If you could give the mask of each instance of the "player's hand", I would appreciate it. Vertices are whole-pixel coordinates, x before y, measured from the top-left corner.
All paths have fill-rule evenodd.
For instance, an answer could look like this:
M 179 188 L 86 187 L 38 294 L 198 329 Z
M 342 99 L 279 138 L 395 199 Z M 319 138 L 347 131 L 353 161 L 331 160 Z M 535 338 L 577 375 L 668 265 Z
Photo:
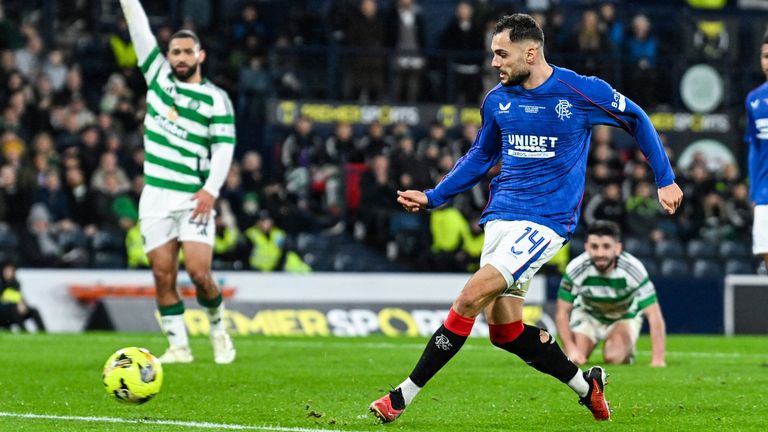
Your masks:
M 426 194 L 424 192 L 416 190 L 408 190 L 404 191 L 397 191 L 398 197 L 397 202 L 402 205 L 405 210 L 410 213 L 415 213 L 423 209 L 426 209 L 428 201 Z
M 198 221 L 201 223 L 207 223 L 210 217 L 215 201 L 215 197 L 203 188 L 194 194 L 191 200 L 198 202 L 190 218 L 193 221 Z
M 669 185 L 658 189 L 658 195 L 659 201 L 664 209 L 669 215 L 674 214 L 681 204 L 683 197 L 683 193 L 679 186 L 675 183 Z
M 656 368 L 662 368 L 666 367 L 666 362 L 662 359 L 652 359 L 651 363 L 651 367 Z

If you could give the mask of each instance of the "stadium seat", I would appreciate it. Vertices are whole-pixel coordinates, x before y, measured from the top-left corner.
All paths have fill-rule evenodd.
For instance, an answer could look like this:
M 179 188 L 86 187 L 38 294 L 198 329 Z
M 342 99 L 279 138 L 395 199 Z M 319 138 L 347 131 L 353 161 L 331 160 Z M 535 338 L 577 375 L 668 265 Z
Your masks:
M 642 257 L 652 257 L 654 253 L 650 240 L 645 239 L 641 239 L 633 237 L 630 237 L 623 240 L 624 250 L 633 255 L 639 258 Z
M 714 259 L 717 257 L 718 247 L 717 245 L 707 241 L 698 239 L 690 240 L 687 246 L 687 254 L 689 258 L 693 260 L 700 259 Z
M 755 272 L 754 267 L 751 261 L 747 259 L 728 259 L 725 264 L 725 274 L 754 274 Z
M 751 253 L 750 246 L 745 243 L 741 242 L 732 241 L 728 240 L 721 243 L 719 247 L 719 256 L 724 259 L 728 260 L 733 259 L 742 259 L 746 260 L 750 259 L 752 255 Z
M 669 258 L 681 258 L 685 256 L 682 244 L 678 240 L 665 239 L 667 240 L 662 240 L 655 245 L 655 253 L 656 257 L 663 260 Z
M 661 267 L 660 271 L 662 276 L 673 277 L 690 276 L 690 273 L 688 263 L 684 258 L 674 257 L 663 259 L 661 261 Z
M 718 261 L 711 259 L 700 258 L 695 260 L 693 264 L 692 271 L 694 277 L 699 278 L 708 278 L 721 277 L 723 274 L 723 270 L 721 265 Z

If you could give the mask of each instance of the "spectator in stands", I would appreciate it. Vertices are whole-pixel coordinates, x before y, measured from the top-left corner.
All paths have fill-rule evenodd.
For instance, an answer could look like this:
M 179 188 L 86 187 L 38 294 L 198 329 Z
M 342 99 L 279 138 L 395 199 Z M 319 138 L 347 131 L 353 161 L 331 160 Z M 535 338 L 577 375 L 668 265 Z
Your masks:
M 417 154 L 426 159 L 434 169 L 435 167 L 436 169 L 439 158 L 444 154 L 450 152 L 450 145 L 446 135 L 446 129 L 444 125 L 438 121 L 433 121 L 430 125 L 428 135 L 419 141 L 416 148 Z
M 305 263 L 297 253 L 289 248 L 287 234 L 281 229 L 274 225 L 274 221 L 269 212 L 263 211 L 259 213 L 259 218 L 254 226 L 245 231 L 245 235 L 252 244 L 252 250 L 249 261 L 250 268 L 264 272 L 280 271 L 304 273 L 311 271 L 310 267 Z
M 333 163 L 341 165 L 348 163 L 363 163 L 365 160 L 365 155 L 362 149 L 358 148 L 359 141 L 355 140 L 351 124 L 347 122 L 338 122 L 334 128 L 332 133 L 325 141 L 325 152 Z
M 31 319 L 35 325 L 36 331 L 44 333 L 46 329 L 38 309 L 27 304 L 22 295 L 20 284 L 16 276 L 16 266 L 12 261 L 8 261 L 2 264 L 2 273 L 0 279 L 1 286 L 0 289 L 0 326 L 8 326 L 12 324 L 16 325 L 23 331 L 28 331 L 25 322 Z
M 35 267 L 64 267 L 73 266 L 77 267 L 87 265 L 87 255 L 85 250 L 74 245 L 65 245 L 60 241 L 63 230 L 52 223 L 51 216 L 44 204 L 38 203 L 31 207 L 27 221 L 27 229 L 21 234 L 22 256 L 27 263 Z
M 44 175 L 44 184 L 37 191 L 35 195 L 34 201 L 45 205 L 52 217 L 52 221 L 56 222 L 71 219 L 70 203 L 66 193 L 62 187 L 60 173 L 56 168 L 49 168 Z
M 623 46 L 624 38 L 624 23 L 616 16 L 616 8 L 613 2 L 607 1 L 600 5 L 599 10 L 599 16 L 601 21 L 601 25 L 606 33 L 614 54 L 618 53 Z
M 118 164 L 118 158 L 116 154 L 111 152 L 104 152 L 101 156 L 99 164 L 92 175 L 90 185 L 92 189 L 99 191 L 105 191 L 108 189 L 106 185 L 106 177 L 111 174 L 117 181 L 116 189 L 119 194 L 130 189 L 130 181 L 122 168 Z
M 574 70 L 584 75 L 590 75 L 605 76 L 604 70 L 607 63 L 606 53 L 610 53 L 610 44 L 604 31 L 600 26 L 598 14 L 592 9 L 583 11 L 580 23 L 571 38 L 570 51 L 578 54 L 577 58 L 571 63 Z
M 621 189 L 618 183 L 611 182 L 607 184 L 603 187 L 602 192 L 593 196 L 587 204 L 583 212 L 583 220 L 587 227 L 598 220 L 607 220 L 615 223 L 620 227 L 624 227 L 625 223 L 625 206 L 622 199 L 621 193 Z
M 397 192 L 395 180 L 391 178 L 389 159 L 383 155 L 377 155 L 370 160 L 370 170 L 365 172 L 362 176 L 361 181 L 362 196 L 359 210 L 360 220 L 364 225 L 366 233 L 366 240 L 375 248 L 383 250 L 389 238 L 389 227 L 391 216 L 400 209 L 392 198 Z
M 423 156 L 415 152 L 415 147 L 413 138 L 407 135 L 400 138 L 398 142 L 398 146 L 391 156 L 391 168 L 393 176 L 396 179 L 399 190 L 416 189 L 424 189 L 429 187 L 432 183 L 432 179 L 430 175 L 430 164 Z
M 725 203 L 725 212 L 728 222 L 733 229 L 734 240 L 748 243 L 751 237 L 752 217 L 752 205 L 749 200 L 749 189 L 745 183 L 739 183 L 731 188 L 731 195 Z
M 423 17 L 420 6 L 413 0 L 396 0 L 395 6 L 386 19 L 386 28 L 387 46 L 395 49 L 395 56 L 393 61 L 395 77 L 394 88 L 394 100 L 414 103 L 419 99 L 422 86 L 422 75 L 426 65 L 426 60 L 423 55 L 422 51 L 426 46 L 426 31 Z
M 651 22 L 645 14 L 638 14 L 633 17 L 630 34 L 626 41 L 625 55 L 626 61 L 624 72 L 624 80 L 626 88 L 626 95 L 642 106 L 653 107 L 657 101 L 654 92 L 657 75 L 656 66 L 657 68 L 658 44 L 656 38 L 651 35 Z
M 22 32 L 26 38 L 25 46 L 15 52 L 15 64 L 18 71 L 27 79 L 32 79 L 41 69 L 42 61 L 42 57 L 44 49 L 43 41 L 34 27 L 26 23 L 22 28 Z
M 346 56 L 343 68 L 345 72 L 343 95 L 345 99 L 355 99 L 365 103 L 378 100 L 385 94 L 385 81 L 386 59 L 382 51 L 385 45 L 386 30 L 383 21 L 378 14 L 376 0 L 360 0 L 359 15 L 350 20 L 345 32 L 344 46 L 355 50 L 350 55 Z
M 451 206 L 434 210 L 429 214 L 431 239 L 432 238 L 430 268 L 440 272 L 456 272 L 465 271 L 466 267 L 463 257 L 463 241 L 469 237 L 469 223 L 463 214 L 456 207 Z
M 31 192 L 20 187 L 17 178 L 17 171 L 12 165 L 6 164 L 0 167 L 0 220 L 8 223 L 15 232 L 21 232 L 24 226 L 31 204 Z
M 241 235 L 237 223 L 236 216 L 231 209 L 228 201 L 224 200 L 220 200 L 215 218 L 215 232 L 213 252 L 214 253 L 213 262 L 214 268 L 227 269 L 242 269 L 244 261 L 243 256 L 247 257 L 247 251 L 243 250 L 244 243 L 240 241 Z
M 300 202 L 305 202 L 309 199 L 310 185 L 310 167 L 314 151 L 321 146 L 322 141 L 313 130 L 313 125 L 310 119 L 302 116 L 297 121 L 294 129 L 283 142 L 282 147 L 281 163 L 287 191 L 297 197 Z
M 374 120 L 368 127 L 367 134 L 360 138 L 356 145 L 357 149 L 362 150 L 366 161 L 378 155 L 384 154 L 388 155 L 394 145 L 392 137 L 387 134 L 383 125 L 378 120 Z
M 646 240 L 658 238 L 658 231 L 657 227 L 660 215 L 650 183 L 643 181 L 635 185 L 633 193 L 626 201 L 626 219 L 627 235 Z
M 469 1 L 459 1 L 455 10 L 455 17 L 449 24 L 443 32 L 441 40 L 441 48 L 448 50 L 464 52 L 452 57 L 449 66 L 452 70 L 456 93 L 454 102 L 461 104 L 477 104 L 482 94 L 481 74 L 484 57 L 481 53 L 484 48 L 484 39 L 483 32 L 474 19 L 474 10 Z
M 120 69 L 128 69 L 136 67 L 138 62 L 130 36 L 125 18 L 119 17 L 109 36 L 109 42 L 115 65 Z
M 462 126 L 462 132 L 460 137 L 452 142 L 450 148 L 452 154 L 455 159 L 458 159 L 466 154 L 474 142 L 478 131 L 477 125 L 473 123 L 467 123 Z
M 231 36 L 232 46 L 241 49 L 245 47 L 245 40 L 249 37 L 256 37 L 261 50 L 266 50 L 266 45 L 269 41 L 269 33 L 266 25 L 261 19 L 258 9 L 255 4 L 251 3 L 244 4 L 239 19 L 232 25 Z

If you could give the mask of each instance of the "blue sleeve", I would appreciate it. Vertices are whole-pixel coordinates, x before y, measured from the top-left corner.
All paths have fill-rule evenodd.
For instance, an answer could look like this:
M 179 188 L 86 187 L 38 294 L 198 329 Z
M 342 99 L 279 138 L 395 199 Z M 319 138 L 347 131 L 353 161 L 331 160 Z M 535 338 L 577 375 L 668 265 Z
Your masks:
M 746 124 L 744 136 L 744 141 L 748 148 L 748 162 L 749 196 L 750 200 L 754 202 L 756 198 L 756 188 L 752 178 L 757 172 L 757 158 L 756 154 L 757 140 L 757 131 L 753 115 L 748 102 L 750 95 L 745 102 L 746 117 Z
M 592 109 L 588 111 L 590 125 L 608 125 L 621 128 L 628 132 L 634 139 L 644 154 L 654 172 L 657 188 L 668 186 L 674 182 L 675 176 L 659 136 L 649 118 L 642 108 L 626 97 L 612 88 L 604 81 L 594 78 L 590 78 L 588 94 L 581 93 L 591 103 Z
M 458 160 L 452 169 L 440 182 L 436 187 L 425 191 L 428 199 L 428 208 L 438 207 L 460 193 L 469 189 L 479 182 L 482 178 L 500 159 L 502 146 L 500 129 L 496 123 L 494 115 L 490 108 L 492 104 L 484 102 L 482 110 L 482 125 L 473 144 L 467 153 Z

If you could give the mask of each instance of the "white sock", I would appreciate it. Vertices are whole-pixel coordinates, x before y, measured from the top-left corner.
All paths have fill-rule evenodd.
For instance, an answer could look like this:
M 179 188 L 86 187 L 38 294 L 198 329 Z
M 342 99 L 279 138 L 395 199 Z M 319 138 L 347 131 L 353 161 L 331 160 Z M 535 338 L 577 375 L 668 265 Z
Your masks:
M 166 336 L 171 346 L 181 346 L 185 347 L 189 345 L 187 330 L 184 321 L 183 314 L 176 315 L 165 315 L 161 316 L 162 329 Z
M 401 383 L 399 387 L 402 392 L 406 406 L 411 403 L 411 402 L 422 388 L 418 386 L 409 378 L 405 378 L 407 379 Z
M 210 327 L 209 331 L 211 334 L 224 333 L 226 330 L 224 323 L 223 317 L 224 313 L 224 303 L 222 302 L 218 307 L 212 308 L 206 308 Z
M 576 374 L 567 384 L 570 388 L 574 390 L 581 398 L 586 397 L 589 390 L 589 384 L 585 379 L 581 370 L 579 370 Z

